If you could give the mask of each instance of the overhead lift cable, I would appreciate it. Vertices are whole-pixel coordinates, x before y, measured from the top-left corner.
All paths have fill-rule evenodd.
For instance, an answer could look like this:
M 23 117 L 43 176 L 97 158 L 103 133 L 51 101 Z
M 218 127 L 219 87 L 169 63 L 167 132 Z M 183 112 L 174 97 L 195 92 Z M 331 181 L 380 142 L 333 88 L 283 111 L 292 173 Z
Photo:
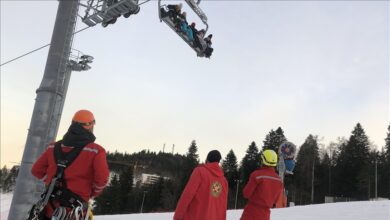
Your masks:
M 51 44 L 47 44 L 38 48 L 28 52 L 24 54 L 12 59 L 1 64 L 0 65 L 1 66 L 5 65 L 21 58 L 28 55 L 33 53 L 46 47 L 50 45 Z M 88 27 L 90 26 L 83 28 L 75 32 L 74 33 L 73 35 L 83 31 L 91 27 Z

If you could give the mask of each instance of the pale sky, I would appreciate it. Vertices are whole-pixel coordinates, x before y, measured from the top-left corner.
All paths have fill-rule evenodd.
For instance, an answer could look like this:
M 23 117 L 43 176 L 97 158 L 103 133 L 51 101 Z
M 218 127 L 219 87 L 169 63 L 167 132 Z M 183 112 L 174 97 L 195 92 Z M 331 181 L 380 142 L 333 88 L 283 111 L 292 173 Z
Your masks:
M 200 6 L 209 18 L 209 33 L 213 34 L 214 53 L 211 59 L 198 58 L 192 49 L 164 23 L 159 23 L 156 0 L 142 5 L 140 13 L 127 19 L 122 17 L 113 25 L 103 28 L 99 25 L 75 35 L 73 47 L 95 57 L 92 69 L 86 72 L 74 72 L 71 79 L 57 140 L 66 132 L 74 112 L 80 109 L 88 109 L 94 112 L 97 123 L 95 129 L 96 141 L 110 151 L 137 152 L 143 149 L 160 151 L 165 143 L 168 152 L 175 143 L 175 152 L 185 153 L 192 140 L 197 140 L 201 161 L 211 149 L 219 149 L 224 156 L 233 148 L 240 161 L 251 141 L 255 141 L 259 147 L 269 131 L 281 126 L 289 140 L 300 146 L 309 134 L 319 135 L 325 145 L 339 137 L 349 137 L 355 125 L 360 122 L 373 144 L 379 148 L 383 147 L 389 121 L 389 1 L 209 1 L 203 0 Z M 12 165 L 21 161 L 36 96 L 35 91 L 41 82 L 47 57 L 48 47 L 37 52 L 1 67 L 1 165 Z M 58 1 L 1 1 L 1 63 L 44 45 L 50 43 Z M 186 7 L 188 21 L 196 20 L 195 15 Z M 77 25 L 78 30 L 86 26 L 79 21 Z M 197 25 L 200 29 L 203 25 L 197 21 Z M 80 14 L 84 13 L 84 8 L 80 8 Z

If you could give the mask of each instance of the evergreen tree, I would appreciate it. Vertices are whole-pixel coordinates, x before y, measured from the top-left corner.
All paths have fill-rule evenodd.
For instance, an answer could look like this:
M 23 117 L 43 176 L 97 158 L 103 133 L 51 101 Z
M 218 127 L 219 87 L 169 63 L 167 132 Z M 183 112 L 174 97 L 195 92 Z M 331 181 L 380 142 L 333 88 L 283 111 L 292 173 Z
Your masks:
M 181 193 L 184 189 L 184 188 L 188 181 L 190 176 L 191 176 L 192 172 L 194 169 L 199 163 L 199 157 L 197 152 L 198 150 L 198 148 L 194 139 L 191 143 L 190 147 L 188 148 L 188 152 L 186 153 L 186 157 L 183 165 L 181 169 L 178 169 L 182 171 L 182 176 L 181 174 L 180 181 L 179 192 L 177 196 L 177 200 L 178 200 L 181 194 Z
M 258 147 L 257 147 L 255 142 L 252 142 L 249 146 L 246 152 L 246 154 L 242 160 L 241 163 L 240 172 L 241 170 L 241 178 L 243 181 L 244 186 L 247 182 L 248 182 L 250 174 L 259 167 L 260 164 L 259 153 Z
M 368 189 L 369 173 L 370 162 L 369 149 L 369 143 L 368 138 L 359 122 L 355 127 L 346 145 L 341 146 L 340 152 L 337 159 L 336 171 L 337 179 L 337 187 L 336 187 L 338 195 L 348 197 L 354 199 L 368 199 L 368 195 L 369 187 Z
M 315 172 L 315 176 L 317 181 L 315 187 L 316 185 L 315 191 L 316 201 L 314 202 L 324 202 L 324 200 L 325 196 L 329 196 L 330 194 L 330 183 L 329 183 L 331 176 L 331 165 L 332 167 L 331 159 L 328 152 L 326 151 L 320 159 L 320 161 L 316 168 Z
M 270 149 L 274 150 L 277 153 L 280 146 L 283 142 L 287 141 L 286 137 L 284 136 L 284 132 L 281 127 L 278 127 L 276 131 L 272 130 L 267 134 L 265 139 L 263 142 L 263 150 Z
M 164 184 L 164 180 L 163 178 L 159 178 L 158 181 L 148 186 L 147 192 L 147 197 L 145 198 L 144 207 L 144 212 L 159 212 L 163 211 L 162 206 L 163 203 L 162 199 L 162 195 Z
M 388 163 L 390 164 L 390 125 L 388 126 L 388 130 L 387 137 L 385 139 L 385 157 Z
M 238 179 L 239 175 L 238 171 L 238 167 L 237 158 L 234 153 L 233 150 L 230 150 L 226 157 L 223 161 L 222 164 L 222 168 L 224 171 L 225 176 L 228 181 L 229 186 L 235 185 L 234 184 L 234 180 Z
M 172 211 L 175 209 L 176 205 L 176 191 L 177 187 L 178 187 L 176 182 L 172 180 L 166 180 L 168 181 L 164 181 L 163 188 L 161 193 L 162 197 L 162 205 L 163 211 Z
M 385 145 L 383 150 L 379 158 L 378 173 L 379 182 L 378 185 L 378 193 L 379 197 L 390 198 L 390 146 L 390 124 L 388 127 L 388 131 L 387 136 L 385 139 Z
M 109 186 L 106 187 L 103 192 L 100 196 L 96 198 L 96 206 L 94 210 L 94 214 L 117 214 L 121 213 L 120 206 L 120 185 L 119 178 L 117 174 L 113 174 L 112 178 L 110 182 Z
M 118 191 L 119 207 L 120 213 L 129 213 L 131 209 L 134 204 L 131 203 L 131 198 L 130 200 L 133 184 L 133 172 L 132 168 L 125 167 L 119 176 L 119 193 Z
M 13 191 L 14 188 L 16 184 L 16 180 L 19 170 L 20 167 L 18 166 L 13 166 L 8 172 L 6 176 L 4 176 L 3 184 L 2 186 L 3 192 L 9 192 Z M 7 172 L 6 170 L 5 172 Z
M 5 165 L 1 170 L 0 168 L 0 188 L 2 192 L 5 192 L 6 191 L 4 187 L 4 182 L 8 175 L 9 175 L 9 171 Z
M 228 182 L 229 187 L 228 194 L 228 209 L 230 209 L 234 208 L 235 202 L 235 193 L 237 189 L 238 191 L 236 184 L 238 180 L 239 182 L 239 174 L 238 169 L 237 158 L 234 153 L 233 150 L 230 150 L 226 157 L 223 161 L 222 164 L 222 168 L 224 171 L 225 176 Z
M 189 161 L 193 168 L 197 166 L 195 165 L 198 165 L 199 161 L 199 156 L 197 152 L 198 150 L 198 146 L 197 148 L 196 142 L 194 139 L 191 143 L 191 144 L 186 155 L 188 160 L 189 160 Z
M 319 171 L 319 150 L 318 146 L 317 137 L 310 134 L 300 148 L 297 156 L 297 160 L 294 177 L 295 187 L 296 185 L 296 202 L 299 204 L 307 204 L 315 202 L 319 202 L 317 198 L 312 197 L 312 189 L 316 194 L 316 186 L 311 183 L 317 184 L 318 182 L 316 172 Z

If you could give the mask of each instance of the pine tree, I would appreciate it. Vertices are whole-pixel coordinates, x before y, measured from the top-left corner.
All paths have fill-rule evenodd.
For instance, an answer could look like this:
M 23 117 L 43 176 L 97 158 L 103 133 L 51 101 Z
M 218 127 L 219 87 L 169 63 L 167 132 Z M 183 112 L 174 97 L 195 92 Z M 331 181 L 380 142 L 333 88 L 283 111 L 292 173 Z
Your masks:
M 4 178 L 2 187 L 4 192 L 9 192 L 13 191 L 14 188 L 16 184 L 16 180 L 19 170 L 20 167 L 18 166 L 13 166 L 8 172 L 8 173 Z
M 301 204 L 307 204 L 315 202 L 319 202 L 314 198 L 312 198 L 312 192 L 314 186 L 314 193 L 315 191 L 315 185 L 312 184 L 313 179 L 317 183 L 316 177 L 317 179 L 318 175 L 316 175 L 316 169 L 318 172 L 319 158 L 319 150 L 318 146 L 317 137 L 310 134 L 300 148 L 298 153 L 297 160 L 294 177 L 297 193 L 296 191 L 297 197 L 296 203 Z
M 387 137 L 385 139 L 385 156 L 388 164 L 390 164 L 390 125 L 388 126 L 388 130 Z
M 342 146 L 337 161 L 336 171 L 337 179 L 337 185 L 336 189 L 339 196 L 343 196 L 355 199 L 368 199 L 368 194 L 369 188 L 368 184 L 369 180 L 369 169 L 371 165 L 370 163 L 369 148 L 369 141 L 362 126 L 358 123 L 355 127 L 346 145 Z
M 227 178 L 229 185 L 229 186 L 234 185 L 234 180 L 238 179 L 239 175 L 238 171 L 238 167 L 237 158 L 234 153 L 233 150 L 230 150 L 226 157 L 223 161 L 222 164 L 222 168 L 224 171 L 225 177 Z
M 379 197 L 381 197 L 390 198 L 390 147 L 390 124 L 388 127 L 387 137 L 385 139 L 385 145 L 382 153 L 380 158 L 380 162 L 378 168 L 379 183 L 378 184 L 378 193 Z
M 197 153 L 198 148 L 194 139 L 191 143 L 190 147 L 188 148 L 188 152 L 186 153 L 186 157 L 183 165 L 181 170 L 183 174 L 182 175 L 180 179 L 181 180 L 180 182 L 181 184 L 179 188 L 180 193 L 178 196 L 179 198 L 182 191 L 183 191 L 186 184 L 194 169 L 199 163 L 199 157 Z
M 191 165 L 192 165 L 192 169 L 193 168 L 197 165 L 198 165 L 199 161 L 199 155 L 197 154 L 198 148 L 196 144 L 196 142 L 194 139 L 191 143 L 191 144 L 186 155 L 188 160 L 189 160 Z
M 317 182 L 315 189 L 316 202 L 324 202 L 325 195 L 326 196 L 330 195 L 330 186 L 329 182 L 331 177 L 331 165 L 332 167 L 331 159 L 328 152 L 324 152 L 324 153 L 315 171 L 315 175 Z
M 255 142 L 252 142 L 249 146 L 246 152 L 246 154 L 242 160 L 241 163 L 240 172 L 241 170 L 241 178 L 243 181 L 244 186 L 247 182 L 248 182 L 250 174 L 259 167 L 260 162 L 259 157 L 259 152 L 258 147 L 257 147 Z
M 4 192 L 6 191 L 4 187 L 4 182 L 6 178 L 9 174 L 9 172 L 6 166 L 4 166 L 0 171 L 0 189 L 3 193 Z
M 223 161 L 222 164 L 222 168 L 224 171 L 225 176 L 228 182 L 229 187 L 228 194 L 228 209 L 230 209 L 234 208 L 235 202 L 235 194 L 237 186 L 237 181 L 239 181 L 239 174 L 238 169 L 237 158 L 234 153 L 233 150 L 230 150 L 226 157 Z
M 119 178 L 117 174 L 113 174 L 112 178 L 110 182 L 109 186 L 106 187 L 101 195 L 96 198 L 96 207 L 94 210 L 94 214 L 116 214 L 121 213 L 120 206 L 120 187 Z
M 162 195 L 164 183 L 164 179 L 163 178 L 159 178 L 157 182 L 154 183 L 149 186 L 147 192 L 148 190 L 147 196 L 145 199 L 144 208 L 144 212 L 151 212 L 149 211 L 156 212 L 160 212 L 164 210 L 161 208 L 163 204 Z
M 273 151 L 278 152 L 279 147 L 283 142 L 287 141 L 286 137 L 284 136 L 284 132 L 281 127 L 278 127 L 276 131 L 272 130 L 267 134 L 265 139 L 263 142 L 263 150 L 270 149 L 275 150 Z
M 120 191 L 118 195 L 119 203 L 119 207 L 120 213 L 129 213 L 131 208 L 134 204 L 131 204 L 131 198 L 130 200 L 133 184 L 133 172 L 132 168 L 127 168 L 127 167 L 120 173 L 119 178 L 119 189 Z
M 168 181 L 164 181 L 163 188 L 161 193 L 162 197 L 162 205 L 163 211 L 171 211 L 175 209 L 176 205 L 176 192 L 177 184 L 175 184 L 175 182 L 171 180 L 166 180 Z

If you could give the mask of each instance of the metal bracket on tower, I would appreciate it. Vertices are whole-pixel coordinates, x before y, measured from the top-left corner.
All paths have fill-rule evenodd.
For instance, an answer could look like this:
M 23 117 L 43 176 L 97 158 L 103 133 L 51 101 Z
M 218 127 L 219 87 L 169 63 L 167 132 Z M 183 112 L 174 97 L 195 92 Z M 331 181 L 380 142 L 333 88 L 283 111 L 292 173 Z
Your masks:
M 92 68 L 88 64 L 92 63 L 94 59 L 92 56 L 83 54 L 81 51 L 73 49 L 72 53 L 70 55 L 70 60 L 68 61 L 68 65 L 72 71 L 86 71 Z

